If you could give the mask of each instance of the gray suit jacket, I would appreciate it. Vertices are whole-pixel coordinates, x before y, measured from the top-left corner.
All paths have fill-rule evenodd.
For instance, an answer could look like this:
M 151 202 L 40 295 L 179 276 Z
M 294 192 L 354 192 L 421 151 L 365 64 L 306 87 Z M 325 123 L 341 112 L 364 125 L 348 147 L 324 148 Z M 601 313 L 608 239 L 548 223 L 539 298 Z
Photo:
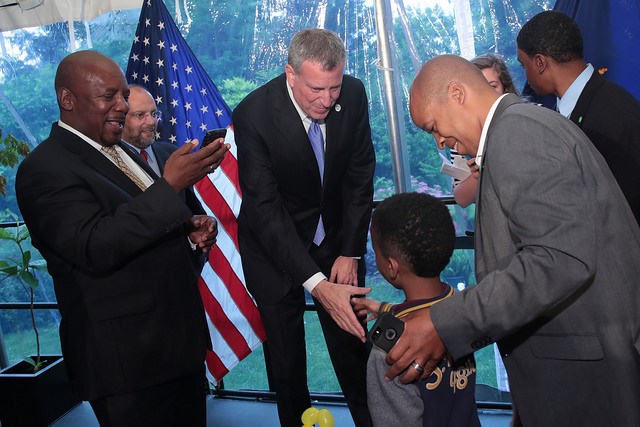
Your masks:
M 432 319 L 450 354 L 457 358 L 498 341 L 509 376 L 512 394 L 525 426 L 638 426 L 640 421 L 640 292 L 637 283 L 640 272 L 640 230 L 620 189 L 602 157 L 579 128 L 556 112 L 521 102 L 515 95 L 502 100 L 490 125 L 480 181 L 476 223 L 476 269 L 479 284 L 432 307 Z

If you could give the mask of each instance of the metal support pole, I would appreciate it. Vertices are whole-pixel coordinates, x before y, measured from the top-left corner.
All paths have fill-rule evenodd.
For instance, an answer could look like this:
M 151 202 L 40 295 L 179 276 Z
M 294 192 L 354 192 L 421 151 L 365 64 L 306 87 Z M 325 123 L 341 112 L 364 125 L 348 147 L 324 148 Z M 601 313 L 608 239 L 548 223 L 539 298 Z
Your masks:
M 379 60 L 379 68 L 383 75 L 384 95 L 390 138 L 390 142 L 395 184 L 397 193 L 411 191 L 411 184 L 402 107 L 402 103 L 397 101 L 396 97 L 402 97 L 398 74 L 397 59 L 392 53 L 392 46 L 390 42 L 393 36 L 392 16 L 389 0 L 375 0 L 374 6 L 375 10 Z

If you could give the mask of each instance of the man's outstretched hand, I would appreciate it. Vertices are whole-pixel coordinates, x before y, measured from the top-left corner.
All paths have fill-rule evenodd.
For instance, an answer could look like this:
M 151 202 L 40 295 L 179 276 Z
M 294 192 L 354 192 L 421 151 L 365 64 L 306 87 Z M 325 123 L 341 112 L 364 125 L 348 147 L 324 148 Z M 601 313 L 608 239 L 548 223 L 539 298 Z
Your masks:
M 363 295 L 370 292 L 372 288 L 363 288 L 347 285 L 337 284 L 322 280 L 313 290 L 312 294 L 324 307 L 338 325 L 344 330 L 359 338 L 362 342 L 366 342 L 366 335 L 363 327 L 357 318 L 350 302 L 352 296 L 357 295 Z

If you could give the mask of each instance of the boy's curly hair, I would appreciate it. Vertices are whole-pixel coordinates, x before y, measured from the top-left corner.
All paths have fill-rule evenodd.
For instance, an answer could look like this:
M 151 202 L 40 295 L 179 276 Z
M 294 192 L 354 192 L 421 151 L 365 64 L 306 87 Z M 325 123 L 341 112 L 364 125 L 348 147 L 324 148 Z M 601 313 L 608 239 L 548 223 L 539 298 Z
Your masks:
M 455 242 L 455 229 L 448 208 L 435 197 L 422 193 L 402 193 L 391 196 L 380 203 L 372 214 L 371 233 L 375 235 L 377 248 L 385 257 L 394 256 L 406 262 L 419 277 L 438 277 L 448 263 L 453 251 Z

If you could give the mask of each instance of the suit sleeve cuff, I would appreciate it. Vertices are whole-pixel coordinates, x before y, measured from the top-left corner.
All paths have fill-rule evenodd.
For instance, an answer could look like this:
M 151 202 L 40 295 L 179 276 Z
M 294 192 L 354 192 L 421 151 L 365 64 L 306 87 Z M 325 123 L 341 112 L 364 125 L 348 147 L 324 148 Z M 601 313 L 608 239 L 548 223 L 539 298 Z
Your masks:
M 192 242 L 192 240 L 190 239 L 191 238 L 187 236 L 188 242 L 192 250 L 196 250 L 198 247 L 199 246 Z
M 314 288 L 323 280 L 327 280 L 326 276 L 323 273 L 320 272 L 316 273 L 304 282 L 302 286 L 311 294 Z

